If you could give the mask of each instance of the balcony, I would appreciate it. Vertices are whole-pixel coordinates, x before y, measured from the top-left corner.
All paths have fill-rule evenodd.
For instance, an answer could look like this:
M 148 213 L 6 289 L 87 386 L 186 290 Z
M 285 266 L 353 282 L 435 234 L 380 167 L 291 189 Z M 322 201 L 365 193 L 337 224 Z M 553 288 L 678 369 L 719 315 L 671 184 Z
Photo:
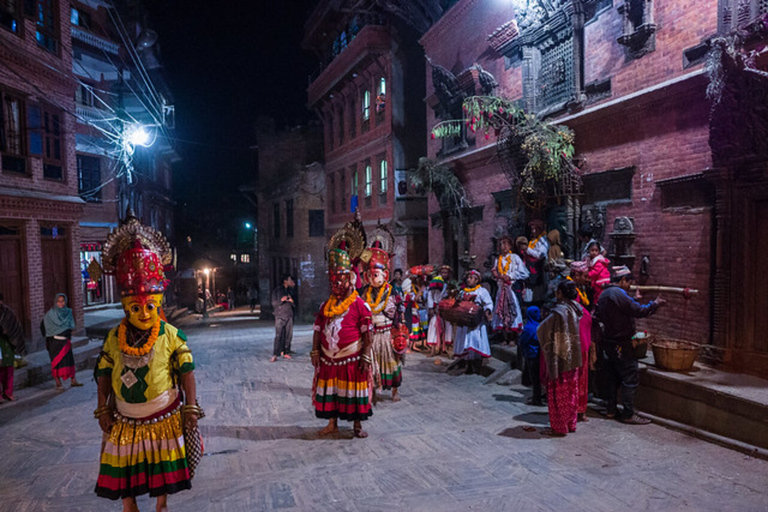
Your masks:
M 78 104 L 76 107 L 76 113 L 78 117 L 78 122 L 82 124 L 91 124 L 106 123 L 111 120 L 115 119 L 115 115 L 108 111 L 97 107 Z
M 76 26 L 71 26 L 71 35 L 73 40 L 81 42 L 98 49 L 116 56 L 119 55 L 120 46 L 117 44 L 109 40 L 82 29 Z
M 384 26 L 368 25 L 363 28 L 342 52 L 332 61 L 328 65 L 310 85 L 308 89 L 308 103 L 311 108 L 322 98 L 340 81 L 368 57 L 388 53 L 391 48 L 391 36 L 388 28 Z

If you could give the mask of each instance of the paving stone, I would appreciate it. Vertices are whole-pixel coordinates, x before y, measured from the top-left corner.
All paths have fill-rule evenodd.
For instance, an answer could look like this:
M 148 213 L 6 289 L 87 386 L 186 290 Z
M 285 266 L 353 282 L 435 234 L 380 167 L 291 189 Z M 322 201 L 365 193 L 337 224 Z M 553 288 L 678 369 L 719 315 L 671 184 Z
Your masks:
M 351 425 L 342 421 L 340 435 L 321 439 L 315 434 L 326 422 L 315 418 L 311 406 L 310 327 L 297 325 L 293 346 L 298 353 L 294 359 L 269 363 L 274 333 L 270 323 L 214 317 L 217 328 L 194 320 L 183 326 L 196 359 L 199 397 L 207 416 L 200 424 L 207 449 L 191 490 L 170 497 L 171 510 L 222 512 L 274 510 L 343 511 L 570 511 L 609 512 L 628 509 L 670 511 L 764 511 L 767 500 L 766 462 L 654 425 L 634 427 L 596 417 L 562 440 L 546 438 L 538 432 L 548 421 L 546 410 L 523 404 L 530 391 L 520 385 L 516 369 L 503 379 L 512 385 L 487 384 L 481 376 L 451 376 L 420 353 L 408 355 L 400 403 L 392 403 L 387 392 L 365 425 L 369 439 L 352 439 Z M 19 402 L 0 405 L 0 512 L 118 510 L 120 505 L 94 496 L 101 434 L 91 414 L 96 402 L 96 388 L 87 371 L 78 375 L 87 386 L 56 393 L 49 383 L 18 391 Z M 141 510 L 153 510 L 155 501 L 143 496 L 138 500 Z

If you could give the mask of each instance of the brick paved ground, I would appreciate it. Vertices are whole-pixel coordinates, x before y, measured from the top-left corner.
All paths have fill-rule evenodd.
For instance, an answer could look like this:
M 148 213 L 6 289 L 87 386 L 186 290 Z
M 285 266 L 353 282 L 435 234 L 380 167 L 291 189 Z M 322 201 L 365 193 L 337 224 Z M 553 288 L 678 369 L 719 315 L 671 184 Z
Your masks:
M 170 497 L 171 510 L 231 512 L 281 509 L 321 511 L 452 511 L 456 510 L 585 511 L 653 510 L 658 511 L 765 511 L 768 495 L 768 463 L 655 425 L 633 427 L 594 417 L 566 439 L 548 439 L 522 427 L 547 425 L 546 410 L 523 405 L 527 392 L 518 386 L 483 385 L 480 376 L 448 376 L 430 360 L 417 355 L 410 358 L 404 374 L 403 402 L 382 402 L 366 425 L 371 437 L 365 440 L 353 439 L 347 424 L 337 439 L 317 439 L 313 433 L 325 424 L 313 417 L 310 401 L 311 371 L 308 355 L 311 334 L 308 326 L 297 327 L 293 348 L 300 353 L 294 360 L 268 364 L 273 334 L 269 324 L 226 317 L 209 326 L 186 327 L 196 359 L 199 394 L 208 417 L 201 422 L 207 452 L 193 484 L 195 489 Z M 119 505 L 93 495 L 101 431 L 90 415 L 95 405 L 96 387 L 82 371 L 79 377 L 89 385 L 57 395 L 51 384 L 19 391 L 20 402 L 0 406 L 0 512 L 121 510 Z M 138 500 L 142 510 L 155 510 L 147 497 Z

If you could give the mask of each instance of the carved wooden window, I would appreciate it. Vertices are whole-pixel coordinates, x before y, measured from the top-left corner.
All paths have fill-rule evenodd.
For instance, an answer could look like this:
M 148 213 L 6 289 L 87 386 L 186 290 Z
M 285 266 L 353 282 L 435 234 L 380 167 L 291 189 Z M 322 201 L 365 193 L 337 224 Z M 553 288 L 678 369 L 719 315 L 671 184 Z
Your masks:
M 58 28 L 58 2 L 55 0 L 38 0 L 37 5 L 36 38 L 38 46 L 39 46 L 54 54 L 58 55 L 59 51 Z
M 21 19 L 21 0 L 7 0 L 0 3 L 0 26 L 16 34 L 19 34 L 22 26 Z
M 763 16 L 768 14 L 768 0 L 720 0 L 718 23 L 718 28 L 720 33 L 728 33 L 733 31 L 738 28 L 743 28 L 757 21 Z
M 44 177 L 50 179 L 59 180 L 63 180 L 63 129 L 62 125 L 63 117 L 60 110 L 47 106 L 43 107 L 43 140 L 44 144 L 43 163 Z
M 2 162 L 2 171 L 27 174 L 27 154 L 25 140 L 25 114 L 24 103 L 22 99 L 0 90 L 0 150 Z
M 628 59 L 636 59 L 655 50 L 655 37 L 656 27 L 653 16 L 653 0 L 627 0 L 618 9 L 623 21 L 623 34 L 618 38 L 618 42 L 625 47 L 625 54 Z

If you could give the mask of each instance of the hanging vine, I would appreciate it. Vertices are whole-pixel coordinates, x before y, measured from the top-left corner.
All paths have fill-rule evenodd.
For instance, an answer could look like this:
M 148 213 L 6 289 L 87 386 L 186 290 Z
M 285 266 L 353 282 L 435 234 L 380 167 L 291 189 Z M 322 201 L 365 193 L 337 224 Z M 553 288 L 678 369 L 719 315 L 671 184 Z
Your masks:
M 421 157 L 417 169 L 408 174 L 410 186 L 418 191 L 422 191 L 426 193 L 433 193 L 444 210 L 460 210 L 471 206 L 465 190 L 459 179 L 450 167 L 427 158 Z
M 568 175 L 578 171 L 572 160 L 574 153 L 574 134 L 569 127 L 542 122 L 537 116 L 527 112 L 513 102 L 499 97 L 491 96 L 474 96 L 466 99 L 463 104 L 464 119 L 443 121 L 434 126 L 431 132 L 432 139 L 459 136 L 464 128 L 473 133 L 483 134 L 487 140 L 493 134 L 499 138 L 499 149 L 503 160 L 508 156 L 507 161 L 501 161 L 512 184 L 518 188 L 523 199 L 530 203 L 530 198 L 557 194 L 563 187 L 559 185 Z

